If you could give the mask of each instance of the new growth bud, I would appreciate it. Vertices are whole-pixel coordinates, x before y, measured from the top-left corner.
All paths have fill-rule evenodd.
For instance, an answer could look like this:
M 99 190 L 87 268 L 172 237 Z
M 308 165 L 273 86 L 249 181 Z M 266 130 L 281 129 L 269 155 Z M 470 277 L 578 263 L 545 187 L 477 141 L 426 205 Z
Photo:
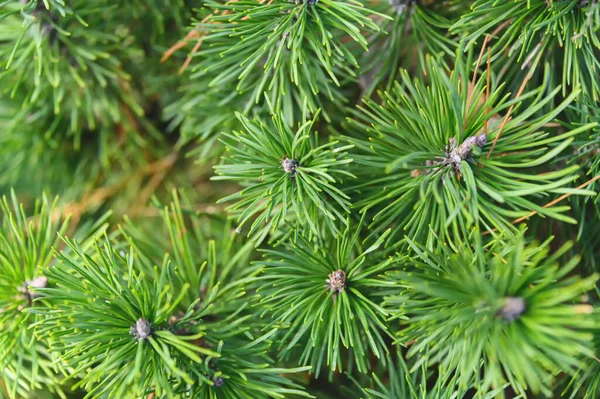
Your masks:
M 130 328 L 130 334 L 139 340 L 143 340 L 149 337 L 152 333 L 152 327 L 149 321 L 140 317 L 135 324 Z
M 299 165 L 298 161 L 285 157 L 284 157 L 281 162 L 282 167 L 284 171 L 285 172 L 289 174 L 292 178 L 295 176 L 297 169 Z
M 329 274 L 327 281 L 326 279 L 328 289 L 336 294 L 343 290 L 345 287 L 346 279 L 346 275 L 344 271 L 340 269 Z
M 506 297 L 504 300 L 504 306 L 499 310 L 498 315 L 506 320 L 504 321 L 510 322 L 519 318 L 526 309 L 526 304 L 524 299 L 520 297 Z

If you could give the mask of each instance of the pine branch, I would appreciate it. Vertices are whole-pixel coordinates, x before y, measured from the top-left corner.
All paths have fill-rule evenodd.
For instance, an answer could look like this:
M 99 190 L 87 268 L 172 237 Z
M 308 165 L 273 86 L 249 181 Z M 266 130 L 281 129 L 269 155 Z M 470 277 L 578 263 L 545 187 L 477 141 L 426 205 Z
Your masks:
M 399 398 L 416 399 L 465 399 L 472 396 L 472 392 L 466 389 L 461 389 L 458 384 L 458 379 L 454 377 L 442 366 L 437 367 L 433 372 L 429 371 L 432 366 L 428 363 L 427 352 L 421 357 L 416 359 L 416 364 L 412 372 L 401 351 L 397 348 L 395 354 L 388 359 L 387 377 L 384 373 L 379 376 L 375 373 L 372 374 L 372 380 L 373 388 L 364 388 L 363 392 L 368 399 L 395 399 Z M 484 393 L 478 393 L 478 398 L 485 399 L 490 399 L 498 397 L 506 386 Z M 386 378 L 388 384 L 383 384 L 382 377 Z
M 37 324 L 37 337 L 46 337 L 53 342 L 52 349 L 68 370 L 68 379 L 81 378 L 73 387 L 82 387 L 88 392 L 87 397 L 98 398 L 107 395 L 123 398 L 128 395 L 139 396 L 151 387 L 158 395 L 166 394 L 173 398 L 171 379 L 182 380 L 190 384 L 194 381 L 186 370 L 189 363 L 202 363 L 202 356 L 219 356 L 216 352 L 190 342 L 202 338 L 203 333 L 186 336 L 177 336 L 172 330 L 189 326 L 185 319 L 170 325 L 170 317 L 184 297 L 189 285 L 177 292 L 172 290 L 170 281 L 175 277 L 174 268 L 166 257 L 157 273 L 157 277 L 153 283 L 140 273 L 133 250 L 128 254 L 116 252 L 108 241 L 102 248 L 97 243 L 93 256 L 88 255 L 74 241 L 64 240 L 74 255 L 59 254 L 60 263 L 52 267 L 47 273 L 48 277 L 57 286 L 36 291 L 49 306 L 34 311 L 45 316 Z M 122 274 L 127 270 L 127 280 Z
M 412 81 L 407 72 L 403 72 L 402 86 L 398 83 L 391 93 L 381 93 L 385 103 L 381 107 L 372 100 L 365 100 L 366 106 L 355 113 L 357 120 L 349 120 L 352 136 L 349 140 L 357 149 L 354 172 L 361 183 L 351 189 L 361 197 L 355 205 L 374 216 L 370 226 L 375 234 L 392 225 L 392 238 L 405 234 L 412 239 L 425 242 L 430 249 L 440 239 L 456 242 L 469 235 L 470 230 L 479 226 L 491 231 L 516 232 L 507 219 L 524 216 L 534 210 L 543 215 L 557 218 L 570 224 L 576 221 L 564 214 L 568 207 L 541 208 L 535 201 L 551 193 L 591 194 L 593 192 L 564 188 L 576 179 L 576 165 L 538 174 L 538 168 L 548 164 L 574 141 L 573 137 L 591 128 L 593 124 L 584 125 L 563 133 L 550 136 L 544 127 L 578 96 L 579 91 L 575 91 L 556 108 L 546 113 L 539 111 L 558 94 L 560 87 L 545 95 L 545 85 L 511 100 L 508 95 L 502 96 L 502 86 L 492 86 L 486 99 L 486 75 L 481 76 L 472 87 L 468 86 L 470 60 L 457 58 L 457 66 L 448 78 L 445 69 L 430 58 L 428 65 L 430 84 L 426 85 L 420 80 Z M 493 116 L 507 111 L 512 110 L 512 118 L 498 125 L 488 122 Z M 527 109 L 522 105 L 526 98 L 529 102 Z M 431 228 L 440 236 L 429 234 Z M 492 147 L 501 133 L 493 152 Z
M 53 9 L 36 8 L 32 13 L 33 18 L 25 21 L 15 14 L 3 20 L 0 30 L 3 39 L 0 45 L 0 57 L 3 61 L 0 65 L 5 70 L 0 76 L 12 98 L 21 87 L 28 88 L 24 103 L 34 112 L 49 98 L 54 99 L 52 111 L 58 119 L 69 117 L 70 135 L 75 138 L 76 148 L 80 147 L 82 127 L 95 130 L 100 119 L 102 123 L 117 122 L 126 119 L 122 109 L 124 103 L 136 115 L 143 115 L 143 110 L 128 88 L 127 83 L 131 78 L 123 69 L 120 61 L 123 57 L 114 57 L 115 52 L 125 52 L 124 43 L 128 42 L 127 32 L 108 33 L 101 29 L 103 13 L 112 11 L 103 0 L 83 3 L 63 15 Z
M 66 234 L 69 230 L 69 217 L 59 219 L 53 217 L 58 211 L 56 207 L 57 199 L 52 202 L 45 197 L 37 203 L 31 217 L 27 216 L 24 206 L 19 204 L 13 191 L 10 198 L 4 197 L 0 205 L 2 213 L 2 225 L 0 235 L 0 374 L 9 398 L 28 397 L 29 391 L 44 387 L 63 396 L 54 355 L 50 353 L 51 342 L 47 339 L 35 339 L 33 326 L 41 320 L 37 314 L 28 313 L 44 306 L 44 302 L 38 303 L 38 294 L 33 290 L 48 286 L 48 268 L 54 264 L 53 249 L 59 245 L 58 234 Z M 88 237 L 98 236 L 106 229 L 105 218 L 100 218 L 96 224 L 81 227 L 75 235 L 81 238 L 84 246 L 89 245 Z
M 465 2 L 453 0 L 434 1 L 398 0 L 390 0 L 386 2 L 375 1 L 366 4 L 377 11 L 393 16 L 393 20 L 382 19 L 379 21 L 381 31 L 375 33 L 368 37 L 370 51 L 364 54 L 365 59 L 360 82 L 366 96 L 370 95 L 378 88 L 383 88 L 387 91 L 391 90 L 395 81 L 399 78 L 399 74 L 401 67 L 412 71 L 413 76 L 421 76 L 425 71 L 426 64 L 425 59 L 427 54 L 434 55 L 443 60 L 443 57 L 453 57 L 458 47 L 456 39 L 448 34 L 448 30 L 464 11 Z
M 291 221 L 296 221 L 313 235 L 319 236 L 321 232 L 319 225 L 324 225 L 332 232 L 338 232 L 336 221 L 345 221 L 350 207 L 349 197 L 337 187 L 344 177 L 353 177 L 344 166 L 352 161 L 347 156 L 347 151 L 351 146 L 335 147 L 339 142 L 333 141 L 320 145 L 318 135 L 313 129 L 317 116 L 298 125 L 296 133 L 286 125 L 280 114 L 273 114 L 272 124 L 267 125 L 258 120 L 252 121 L 238 113 L 238 118 L 246 131 L 225 134 L 223 140 L 230 154 L 226 159 L 226 164 L 214 166 L 218 175 L 212 180 L 235 180 L 247 186 L 240 191 L 219 201 L 236 201 L 229 209 L 236 217 L 239 223 L 238 230 L 242 229 L 246 223 L 251 223 L 248 234 L 255 237 L 257 242 L 261 242 L 268 233 Z
M 56 286 L 35 291 L 48 306 L 29 311 L 44 316 L 37 323 L 36 335 L 47 337 L 52 343 L 51 348 L 61 362 L 67 381 L 79 379 L 73 387 L 85 389 L 88 398 L 105 397 L 145 397 L 151 394 L 157 398 L 175 398 L 183 396 L 237 398 L 241 397 L 280 398 L 284 393 L 310 397 L 283 375 L 307 371 L 310 367 L 287 368 L 275 367 L 268 354 L 274 329 L 261 336 L 254 335 L 262 325 L 256 326 L 245 298 L 244 286 L 250 284 L 258 270 L 247 266 L 248 257 L 253 249 L 252 241 L 242 246 L 233 238 L 230 225 L 217 222 L 204 224 L 191 215 L 185 217 L 179 198 L 175 194 L 173 204 L 163 212 L 164 225 L 156 229 L 156 235 L 145 235 L 130 223 L 122 229 L 122 234 L 132 246 L 126 254 L 118 240 L 114 246 L 109 242 L 85 253 L 74 241 L 65 240 L 73 255 L 59 254 L 61 263 L 51 268 L 47 275 Z M 222 234 L 214 240 L 209 237 L 222 227 Z
M 219 217 L 203 216 L 192 210 L 188 200 L 180 200 L 180 196 L 174 191 L 172 202 L 168 207 L 162 207 L 160 222 L 144 223 L 127 219 L 121 230 L 122 235 L 135 250 L 140 267 L 146 275 L 156 279 L 159 272 L 154 266 L 161 263 L 165 254 L 169 254 L 177 268 L 177 277 L 171 281 L 174 291 L 180 291 L 189 285 L 186 295 L 182 300 L 182 306 L 187 307 L 194 303 L 197 308 L 207 309 L 207 316 L 218 319 L 229 318 L 231 314 L 238 312 L 248 304 L 245 295 L 246 288 L 260 272 L 260 268 L 249 266 L 250 261 L 257 256 L 252 241 L 243 242 L 232 225 L 232 221 Z M 245 323 L 246 331 L 250 324 L 247 320 Z
M 264 268 L 260 293 L 265 314 L 271 316 L 274 325 L 281 325 L 283 329 L 278 348 L 283 359 L 296 359 L 299 364 L 313 366 L 316 376 L 325 368 L 335 371 L 342 371 L 344 362 L 348 371 L 355 365 L 363 373 L 369 371 L 368 358 L 370 353 L 385 364 L 385 355 L 388 351 L 384 338 L 388 333 L 384 321 L 387 314 L 376 302 L 375 294 L 382 283 L 377 276 L 394 265 L 393 259 L 380 259 L 375 252 L 382 244 L 384 236 L 367 248 L 362 248 L 359 242 L 360 225 L 353 229 L 347 227 L 343 233 L 317 247 L 302 237 L 284 249 L 264 250 L 265 258 L 258 263 Z
M 237 337 L 228 339 L 229 344 L 218 342 L 218 350 L 221 356 L 213 361 L 205 362 L 202 368 L 196 373 L 205 373 L 213 377 L 213 385 L 204 384 L 194 388 L 191 393 L 191 397 L 210 398 L 237 399 L 243 397 L 261 399 L 291 397 L 314 397 L 304 392 L 302 386 L 291 381 L 285 374 L 289 374 L 308 371 L 310 367 L 283 368 L 274 366 L 272 360 L 266 355 L 272 343 L 270 339 L 276 331 L 272 330 L 261 336 L 243 339 Z
M 530 68 L 535 69 L 541 59 L 552 60 L 561 74 L 563 95 L 567 95 L 570 89 L 581 87 L 585 95 L 597 100 L 600 93 L 600 85 L 596 76 L 600 63 L 600 41 L 598 37 L 600 26 L 600 4 L 596 1 L 568 0 L 564 1 L 550 0 L 521 0 L 508 2 L 493 0 L 476 0 L 471 8 L 471 12 L 462 16 L 461 20 L 454 25 L 453 30 L 465 34 L 468 48 L 472 48 L 482 36 L 490 33 L 497 27 L 511 21 L 492 46 L 493 59 L 501 58 L 505 62 L 512 62 L 502 54 L 508 53 L 508 57 L 515 56 L 517 62 L 521 63 L 522 69 Z
M 266 92 L 272 104 L 281 105 L 281 109 L 288 110 L 302 108 L 303 102 L 307 102 L 309 112 L 313 113 L 322 107 L 322 98 L 343 101 L 342 97 L 336 94 L 335 86 L 339 86 L 346 77 L 354 77 L 353 69 L 359 66 L 349 42 L 354 41 L 366 51 L 367 43 L 360 30 L 376 31 L 380 29 L 368 16 L 373 14 L 388 18 L 365 8 L 357 1 L 322 0 L 317 2 L 292 2 L 285 0 L 275 0 L 267 3 L 247 0 L 222 3 L 207 0 L 204 22 L 196 24 L 198 41 L 193 56 L 199 60 L 194 69 L 217 72 L 210 82 L 210 86 L 223 87 L 237 81 L 236 91 L 240 93 L 251 93 L 253 101 L 258 102 Z M 286 123 L 292 125 L 296 121 L 286 112 Z
M 589 304 L 581 303 L 581 296 L 594 287 L 598 278 L 595 274 L 586 278 L 569 275 L 579 262 L 579 257 L 574 257 L 565 264 L 559 265 L 557 261 L 572 245 L 566 244 L 549 256 L 550 239 L 541 244 L 533 243 L 527 245 L 521 234 L 513 241 L 494 241 L 484 250 L 463 245 L 456 252 L 442 246 L 439 253 L 433 253 L 412 242 L 408 242 L 416 255 L 406 260 L 404 270 L 390 273 L 390 279 L 403 291 L 391 295 L 386 302 L 386 307 L 394 316 L 407 316 L 406 327 L 398 332 L 398 340 L 402 342 L 414 341 L 407 355 L 412 356 L 425 351 L 431 362 L 440 363 L 446 370 L 454 370 L 464 389 L 473 381 L 478 389 L 484 392 L 509 383 L 516 392 L 524 396 L 528 390 L 550 396 L 553 377 L 560 372 L 575 373 L 585 358 L 593 356 L 592 335 L 590 331 L 599 327 L 595 309 Z

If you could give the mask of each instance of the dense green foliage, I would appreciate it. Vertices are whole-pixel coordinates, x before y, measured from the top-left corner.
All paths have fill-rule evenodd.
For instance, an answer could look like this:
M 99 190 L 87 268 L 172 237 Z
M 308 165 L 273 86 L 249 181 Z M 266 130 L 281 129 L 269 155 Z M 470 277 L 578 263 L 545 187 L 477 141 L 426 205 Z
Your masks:
M 596 0 L 0 0 L 0 399 L 185 399 L 254 399 L 315 397 L 320 399 L 599 398 L 600 392 L 600 320 L 599 315 L 600 221 L 600 2 Z

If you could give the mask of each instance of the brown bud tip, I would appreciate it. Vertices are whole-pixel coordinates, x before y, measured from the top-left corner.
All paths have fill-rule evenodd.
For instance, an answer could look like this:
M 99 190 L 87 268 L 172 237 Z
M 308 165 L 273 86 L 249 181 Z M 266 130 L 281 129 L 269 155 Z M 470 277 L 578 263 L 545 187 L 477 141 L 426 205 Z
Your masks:
M 326 279 L 328 289 L 333 292 L 338 293 L 344 289 L 346 280 L 346 275 L 344 271 L 340 269 L 329 274 L 327 281 Z
M 524 299 L 520 297 L 506 297 L 504 300 L 504 306 L 499 310 L 498 315 L 503 318 L 508 322 L 518 319 L 521 315 L 526 309 L 526 304 Z

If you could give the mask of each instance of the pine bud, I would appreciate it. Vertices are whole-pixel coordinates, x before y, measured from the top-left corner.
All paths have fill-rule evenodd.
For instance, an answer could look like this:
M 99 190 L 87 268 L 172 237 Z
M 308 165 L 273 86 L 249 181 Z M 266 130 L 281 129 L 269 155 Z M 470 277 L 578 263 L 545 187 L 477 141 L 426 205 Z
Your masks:
M 524 299 L 520 297 L 506 297 L 504 300 L 504 306 L 499 310 L 498 315 L 503 318 L 508 322 L 518 319 L 522 313 L 526 310 L 526 305 Z
M 225 382 L 223 378 L 222 377 L 218 377 L 214 380 L 213 385 L 214 383 L 214 387 L 221 387 L 223 386 Z
M 22 286 L 17 289 L 26 296 L 29 301 L 35 298 L 39 297 L 39 295 L 30 291 L 29 289 L 30 287 L 35 288 L 46 288 L 48 281 L 47 277 L 43 276 L 39 276 L 26 281 Z
M 398 14 L 402 14 L 406 8 L 410 8 L 411 7 L 418 2 L 416 1 L 418 0 L 388 0 L 389 5 L 395 8 L 397 13 Z
M 455 137 L 450 138 L 445 151 L 446 153 L 444 157 L 437 157 L 436 161 L 429 160 L 425 162 L 425 166 L 432 166 L 436 165 L 445 166 L 450 166 L 456 172 L 461 172 L 461 162 L 472 158 L 474 147 L 483 147 L 487 141 L 487 137 L 485 133 L 481 134 L 476 136 L 472 136 L 465 139 L 461 145 L 457 147 L 457 141 Z M 439 168 L 434 168 L 428 170 L 425 174 L 436 171 Z
M 328 289 L 336 294 L 343 290 L 345 288 L 346 276 L 345 272 L 340 269 L 329 274 L 327 281 L 326 279 Z
M 483 147 L 487 141 L 487 137 L 485 133 L 476 136 L 472 136 L 466 139 L 458 148 L 456 152 L 459 157 L 464 160 L 469 158 L 472 154 L 474 146 Z
M 136 325 L 131 326 L 130 330 L 130 334 L 139 340 L 147 339 L 152 333 L 152 327 L 149 321 L 140 317 L 135 324 Z
M 590 4 L 590 1 L 588 0 L 580 0 L 578 4 L 581 9 L 589 4 Z M 598 0 L 592 0 L 591 3 L 592 4 L 594 5 L 599 2 L 598 1 Z
M 281 162 L 283 170 L 287 173 L 293 178 L 299 165 L 298 161 L 285 157 L 284 157 Z
M 289 0 L 297 3 L 304 3 L 308 5 L 313 5 L 318 3 L 320 1 L 318 0 Z

